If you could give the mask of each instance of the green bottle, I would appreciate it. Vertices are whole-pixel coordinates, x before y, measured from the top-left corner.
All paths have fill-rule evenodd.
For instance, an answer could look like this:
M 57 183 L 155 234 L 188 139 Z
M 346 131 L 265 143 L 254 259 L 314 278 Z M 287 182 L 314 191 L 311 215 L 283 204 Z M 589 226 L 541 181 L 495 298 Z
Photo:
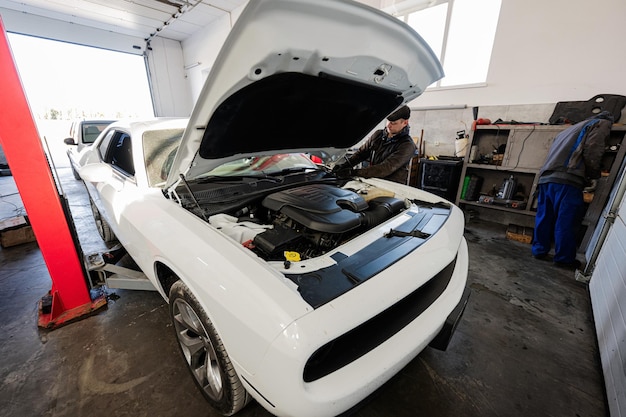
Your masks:
M 461 194 L 460 199 L 463 200 L 464 200 L 466 195 L 467 189 L 469 185 L 471 177 L 468 174 L 464 179 Z

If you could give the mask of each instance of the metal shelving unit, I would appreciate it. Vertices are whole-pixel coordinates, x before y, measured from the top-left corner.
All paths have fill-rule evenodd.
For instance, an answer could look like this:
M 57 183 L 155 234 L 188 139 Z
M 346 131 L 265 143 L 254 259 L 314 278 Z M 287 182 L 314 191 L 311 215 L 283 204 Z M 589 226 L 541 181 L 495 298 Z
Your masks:
M 462 208 L 472 207 L 482 211 L 492 211 L 496 213 L 505 213 L 509 216 L 518 217 L 523 225 L 533 224 L 536 211 L 536 193 L 539 176 L 539 171 L 545 160 L 549 149 L 555 136 L 570 125 L 479 125 L 471 132 L 470 145 L 473 149 L 467 154 L 464 160 L 455 202 Z M 592 199 L 587 208 L 582 224 L 579 250 L 583 252 L 588 244 L 595 226 L 604 207 L 626 152 L 626 146 L 622 146 L 626 132 L 626 125 L 613 125 L 602 163 L 603 176 L 598 180 L 598 184 Z M 521 208 L 512 208 L 505 205 L 480 203 L 477 199 L 464 199 L 463 186 L 465 177 L 473 175 L 482 178 L 482 184 L 477 195 L 486 195 L 491 194 L 500 187 L 504 180 L 513 175 L 517 182 L 517 188 L 514 198 L 523 198 L 525 202 Z

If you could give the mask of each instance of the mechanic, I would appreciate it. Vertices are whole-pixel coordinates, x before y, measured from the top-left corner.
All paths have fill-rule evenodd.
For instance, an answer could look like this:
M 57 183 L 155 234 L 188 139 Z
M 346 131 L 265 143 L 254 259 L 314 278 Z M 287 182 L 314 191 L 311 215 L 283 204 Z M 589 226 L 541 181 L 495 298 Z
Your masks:
M 416 154 L 416 146 L 409 133 L 409 126 L 410 108 L 406 104 L 387 117 L 388 122 L 385 128 L 375 131 L 367 141 L 352 155 L 344 163 L 335 165 L 333 171 L 339 178 L 345 178 L 354 175 L 367 178 L 376 177 L 404 184 L 407 182 L 410 161 Z M 353 169 L 355 165 L 366 160 L 369 164 L 365 168 Z
M 584 212 L 583 189 L 601 176 L 601 160 L 612 125 L 613 116 L 605 111 L 578 123 L 561 132 L 556 136 L 548 153 L 546 161 L 541 169 L 538 184 L 538 201 L 532 250 L 532 255 L 538 259 L 546 259 L 554 240 L 554 256 L 552 260 L 557 267 L 580 268 L 580 262 L 576 260 L 577 236 Z

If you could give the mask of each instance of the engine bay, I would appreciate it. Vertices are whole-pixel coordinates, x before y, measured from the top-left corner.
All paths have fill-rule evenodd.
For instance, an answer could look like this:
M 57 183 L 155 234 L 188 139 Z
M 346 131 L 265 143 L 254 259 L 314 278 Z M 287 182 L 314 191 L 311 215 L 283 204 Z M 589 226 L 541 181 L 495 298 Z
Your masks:
M 356 187 L 343 186 L 327 183 L 306 183 L 276 190 L 275 186 L 266 191 L 245 192 L 239 187 L 221 188 L 194 192 L 193 199 L 184 197 L 182 205 L 265 260 L 270 261 L 300 261 L 320 256 L 407 209 L 408 203 L 395 197 L 392 192 L 364 184 Z
M 264 198 L 261 204 L 272 218 L 273 227 L 255 236 L 253 242 L 255 252 L 267 260 L 283 260 L 286 252 L 296 253 L 299 259 L 307 259 L 321 255 L 339 245 L 346 240 L 385 221 L 406 208 L 404 202 L 393 197 L 378 197 L 367 202 L 364 198 L 353 191 L 324 184 L 315 184 L 287 190 L 271 194 Z

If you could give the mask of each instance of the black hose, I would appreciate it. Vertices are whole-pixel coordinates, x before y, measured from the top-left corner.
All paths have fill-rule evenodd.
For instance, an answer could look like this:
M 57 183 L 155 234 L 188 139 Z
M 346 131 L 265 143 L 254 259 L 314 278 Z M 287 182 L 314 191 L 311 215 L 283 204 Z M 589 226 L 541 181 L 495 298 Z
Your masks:
M 380 197 L 370 201 L 368 210 L 362 213 L 361 221 L 361 225 L 370 228 L 375 226 L 387 220 L 402 211 L 405 207 L 404 202 L 400 200 L 390 197 Z

